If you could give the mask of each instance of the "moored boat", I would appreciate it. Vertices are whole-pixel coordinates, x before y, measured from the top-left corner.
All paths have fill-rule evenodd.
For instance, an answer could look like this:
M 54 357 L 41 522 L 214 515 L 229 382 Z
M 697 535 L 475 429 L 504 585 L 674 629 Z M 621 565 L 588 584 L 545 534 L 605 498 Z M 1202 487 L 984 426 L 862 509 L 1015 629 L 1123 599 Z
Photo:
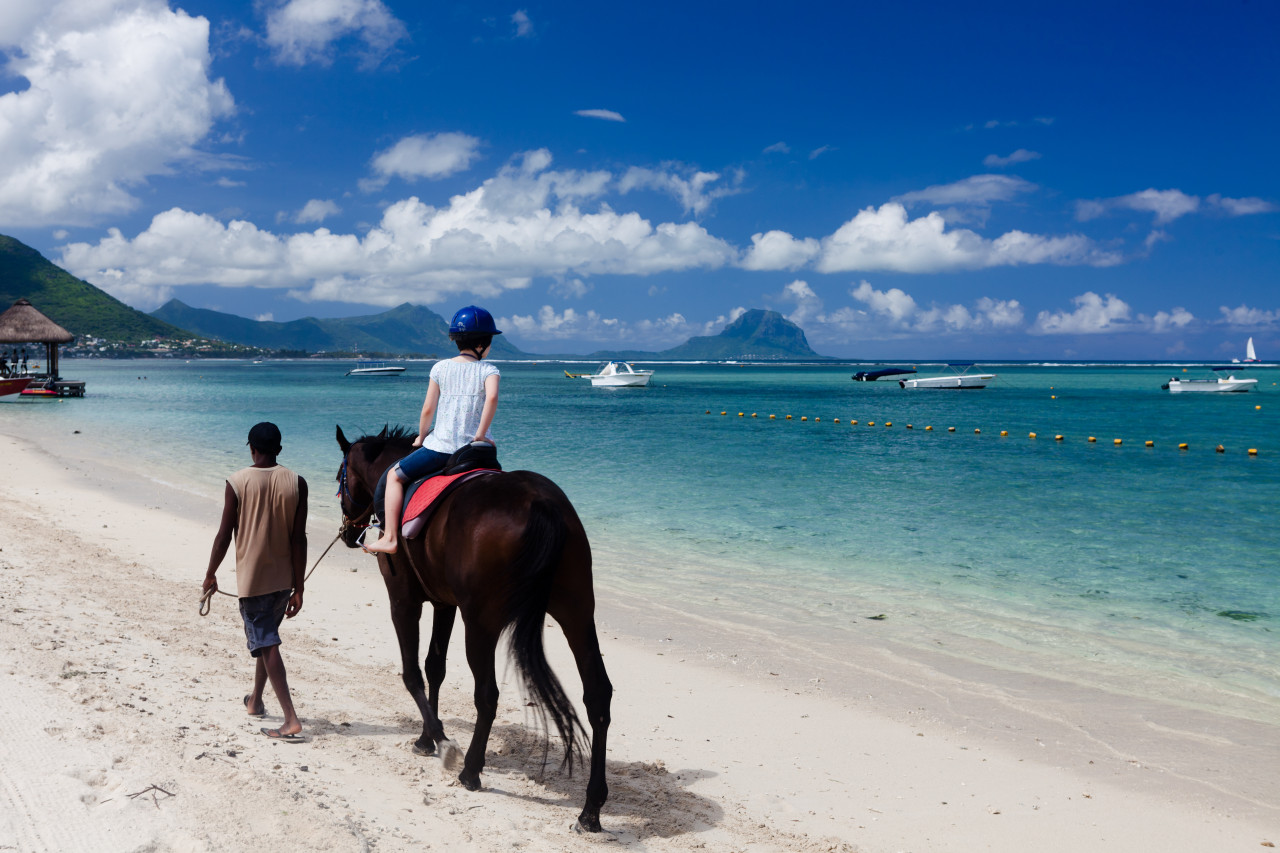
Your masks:
M 16 394 L 22 393 L 32 381 L 34 377 L 26 376 L 21 377 L 7 378 L 0 379 L 0 396 Z
M 358 361 L 355 367 L 347 372 L 346 376 L 376 376 L 397 375 L 404 372 L 406 367 L 398 365 L 389 365 L 381 361 Z
M 1240 368 L 1230 367 L 1215 367 L 1211 369 L 1218 373 L 1226 372 L 1227 376 L 1202 379 L 1182 379 L 1174 377 L 1160 387 L 1173 393 L 1213 393 L 1246 392 L 1253 388 L 1257 383 L 1257 378 L 1237 378 L 1233 373 Z
M 990 381 L 996 378 L 996 374 L 978 373 L 969 373 L 970 369 L 974 367 L 974 362 L 951 363 L 947 365 L 953 372 L 948 375 L 898 380 L 901 388 L 978 389 L 985 388 Z
M 571 374 L 566 371 L 566 376 L 570 378 L 589 378 L 593 386 L 606 387 L 642 387 L 647 385 L 653 374 L 654 370 L 637 370 L 629 363 L 621 361 L 610 361 L 603 364 L 595 373 L 587 374 Z

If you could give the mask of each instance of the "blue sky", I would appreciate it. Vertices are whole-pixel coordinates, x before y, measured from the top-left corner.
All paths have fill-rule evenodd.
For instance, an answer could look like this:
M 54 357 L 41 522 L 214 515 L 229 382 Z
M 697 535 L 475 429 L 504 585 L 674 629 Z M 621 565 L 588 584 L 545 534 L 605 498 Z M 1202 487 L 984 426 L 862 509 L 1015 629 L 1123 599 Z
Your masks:
M 409 300 L 446 315 L 469 302 L 488 306 L 517 345 L 534 353 L 670 347 L 696 334 L 715 334 L 746 308 L 774 308 L 800 324 L 819 353 L 860 358 L 1223 358 L 1241 355 L 1250 335 L 1264 358 L 1280 358 L 1280 186 L 1277 165 L 1280 6 L 1270 3 L 871 4 L 583 3 L 411 3 L 400 0 L 192 0 L 17 0 L 0 8 L 0 228 L 131 305 L 150 311 L 174 296 L 189 304 L 274 320 L 373 313 Z

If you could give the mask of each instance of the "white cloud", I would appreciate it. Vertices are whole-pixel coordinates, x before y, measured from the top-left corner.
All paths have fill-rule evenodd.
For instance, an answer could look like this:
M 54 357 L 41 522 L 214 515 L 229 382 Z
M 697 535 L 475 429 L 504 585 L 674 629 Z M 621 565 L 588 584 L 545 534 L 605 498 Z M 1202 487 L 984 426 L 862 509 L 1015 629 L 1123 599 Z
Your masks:
M 823 302 L 806 282 L 802 280 L 795 280 L 784 287 L 780 299 L 795 303 L 796 309 L 786 318 L 802 328 L 810 324 L 811 320 L 821 316 Z
M 619 213 L 602 204 L 592 213 L 577 206 L 603 192 L 609 174 L 550 171 L 550 155 L 543 150 L 526 154 L 472 191 L 452 197 L 446 207 L 436 208 L 413 197 L 388 205 L 380 222 L 362 237 L 325 230 L 278 236 L 243 220 L 229 222 L 175 208 L 156 215 L 148 228 L 131 240 L 115 229 L 96 244 L 76 243 L 63 247 L 61 265 L 115 294 L 127 293 L 139 303 L 158 304 L 150 293 L 175 286 L 201 284 L 285 288 L 298 297 L 392 306 L 407 300 L 432 303 L 461 292 L 489 298 L 507 289 L 525 288 L 535 276 L 563 277 L 602 274 L 638 275 L 698 268 L 716 268 L 736 260 L 736 250 L 695 223 L 652 223 L 633 212 Z
M 1183 329 L 1195 320 L 1194 315 L 1182 307 L 1176 307 L 1169 312 L 1159 311 L 1152 317 L 1140 314 L 1138 318 L 1139 322 L 1149 330 L 1156 333 L 1162 333 L 1179 331 Z
M 958 304 L 933 304 L 922 306 L 901 288 L 877 289 L 864 280 L 849 291 L 849 296 L 862 307 L 847 306 L 828 312 L 823 311 L 823 302 L 804 281 L 794 281 L 785 288 L 780 299 L 796 303 L 797 308 L 788 318 L 804 328 L 811 340 L 834 344 L 844 344 L 852 337 L 867 340 L 898 338 L 918 334 L 948 334 L 1009 331 L 1019 329 L 1023 322 L 1022 308 L 1017 300 L 999 300 L 983 296 L 970 307 Z
M 586 282 L 579 278 L 557 279 L 549 288 L 549 293 L 567 298 L 576 298 L 580 299 L 593 290 L 594 286 L 590 282 Z
M 750 270 L 772 270 L 795 269 L 805 265 L 818 255 L 822 244 L 814 238 L 797 239 L 784 231 L 773 230 L 762 234 L 758 233 L 752 236 L 752 246 L 747 251 L 741 264 L 743 268 Z
M 1033 334 L 1093 334 L 1126 330 L 1133 328 L 1129 322 L 1130 308 L 1124 301 L 1111 294 L 1101 297 L 1091 291 L 1073 298 L 1072 302 L 1078 307 L 1072 312 L 1061 311 L 1057 312 L 1041 311 L 1029 331 Z
M 1042 155 L 1040 153 L 1021 148 L 1014 151 L 1007 156 L 1002 157 L 995 154 L 991 154 L 984 158 L 983 164 L 990 168 L 999 167 L 1003 167 L 1015 164 L 1040 159 Z
M 911 221 L 903 204 L 891 202 L 877 208 L 866 208 L 824 240 L 815 268 L 822 272 L 871 271 L 876 270 L 921 273 L 1045 263 L 1064 265 L 1109 266 L 1120 262 L 1119 255 L 1101 250 L 1085 236 L 1047 237 L 1013 230 L 991 241 L 970 230 L 957 228 L 948 231 L 943 216 L 935 212 Z
M 891 201 L 911 206 L 921 203 L 935 205 L 964 205 L 985 206 L 995 202 L 1010 201 L 1020 194 L 1031 192 L 1039 188 L 1035 184 L 1014 176 L 986 174 L 974 176 L 948 184 L 930 186 L 922 190 L 913 191 L 893 197 Z
M 1234 216 L 1250 215 L 1273 212 L 1279 209 L 1276 205 L 1263 199 L 1255 197 L 1239 198 L 1227 198 L 1215 193 L 1207 197 L 1206 201 L 1211 205 L 1222 210 L 1229 215 Z
M 1197 196 L 1188 195 L 1176 189 L 1160 190 L 1151 188 L 1139 192 L 1113 198 L 1077 201 L 1076 209 L 1077 220 L 1086 221 L 1103 216 L 1115 209 L 1120 209 L 1154 213 L 1156 226 L 1167 224 L 1183 216 L 1194 212 L 1199 208 L 1200 200 Z
M 270 322 L 274 320 L 274 316 L 272 312 L 266 312 L 257 315 L 255 319 L 260 322 Z
M 246 182 L 240 181 L 236 181 L 225 176 L 221 176 L 215 182 L 216 186 L 224 188 L 236 188 L 246 186 Z
M 65 0 L 47 3 L 7 3 L 0 19 L 0 47 L 11 47 L 7 73 L 27 80 L 27 88 L 0 96 L 0 225 L 86 224 L 104 215 L 132 211 L 139 203 L 129 190 L 153 177 L 202 159 L 194 147 L 207 137 L 215 121 L 232 113 L 235 104 L 222 81 L 209 80 L 209 21 L 170 9 L 163 0 Z
M 332 61 L 334 43 L 353 36 L 363 44 L 361 66 L 367 68 L 375 67 L 387 57 L 400 40 L 407 37 L 405 25 L 391 13 L 381 0 L 288 0 L 268 10 L 266 40 L 275 52 L 277 61 L 283 64 L 301 66 L 312 62 L 325 65 Z
M 515 36 L 519 38 L 532 37 L 535 33 L 533 24 L 526 10 L 522 9 L 512 14 L 511 21 L 515 29 Z
M 741 192 L 740 186 L 743 176 L 741 172 L 736 173 L 731 183 L 712 186 L 721 180 L 721 173 L 703 171 L 690 168 L 678 163 L 664 163 L 658 170 L 639 167 L 630 167 L 619 181 L 619 190 L 624 193 L 639 189 L 654 189 L 669 194 L 681 203 L 686 213 L 703 214 L 715 200 Z
M 1268 310 L 1252 308 L 1242 304 L 1236 308 L 1229 308 L 1223 305 L 1219 308 L 1222 318 L 1221 322 L 1231 326 L 1246 327 L 1259 327 L 1275 325 L 1280 322 L 1280 310 Z
M 593 310 L 581 312 L 569 307 L 558 313 L 549 305 L 541 308 L 536 315 L 516 315 L 498 318 L 499 326 L 528 341 L 559 341 L 572 340 L 614 345 L 641 346 L 648 350 L 660 350 L 681 344 L 691 337 L 716 334 L 746 309 L 738 308 L 727 317 L 722 316 L 706 323 L 692 323 L 678 312 L 656 319 L 631 322 L 605 317 Z
M 781 153 L 786 154 L 791 152 L 791 148 L 784 142 L 780 141 L 764 148 L 762 153 Z
M 464 133 L 447 132 L 443 133 L 413 135 L 403 138 L 391 147 L 375 154 L 371 165 L 377 177 L 360 182 L 361 188 L 367 191 L 377 191 L 386 185 L 390 178 L 397 177 L 410 182 L 423 178 L 440 179 L 465 170 L 479 157 L 480 140 Z
M 828 145 L 824 145 L 812 150 L 809 154 L 809 159 L 814 160 L 826 153 L 837 150 L 834 146 Z
M 293 220 L 297 223 L 302 224 L 323 222 L 327 217 L 335 215 L 341 212 L 341 208 L 331 200 L 312 199 L 307 202 Z
M 585 109 L 583 110 L 578 110 L 573 114 L 583 117 L 593 118 L 616 122 L 625 122 L 626 120 L 621 114 L 613 110 L 601 109 Z

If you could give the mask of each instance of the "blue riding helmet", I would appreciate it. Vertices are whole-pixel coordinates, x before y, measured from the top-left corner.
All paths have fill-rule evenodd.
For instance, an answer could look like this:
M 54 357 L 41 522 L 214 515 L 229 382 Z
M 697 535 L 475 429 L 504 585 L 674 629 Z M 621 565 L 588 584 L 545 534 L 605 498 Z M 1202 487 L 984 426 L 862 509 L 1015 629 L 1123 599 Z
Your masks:
M 451 337 L 464 334 L 493 335 L 499 335 L 503 333 L 496 328 L 492 315 L 486 310 L 477 306 L 471 305 L 458 310 L 453 317 L 449 327 L 449 333 Z

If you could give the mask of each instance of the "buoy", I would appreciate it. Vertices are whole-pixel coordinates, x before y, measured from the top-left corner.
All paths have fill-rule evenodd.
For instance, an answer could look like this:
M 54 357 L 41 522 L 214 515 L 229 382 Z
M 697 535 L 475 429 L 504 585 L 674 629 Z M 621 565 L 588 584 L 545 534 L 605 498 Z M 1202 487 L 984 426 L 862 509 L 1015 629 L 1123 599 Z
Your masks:
M 867 426 L 875 426 L 875 422 L 868 422 Z
M 1178 448 L 1180 450 L 1184 450 L 1184 451 L 1189 449 L 1189 447 L 1188 443 L 1179 443 Z
M 815 417 L 815 422 L 820 422 L 820 417 Z
M 851 420 L 850 423 L 852 425 L 858 425 L 859 422 L 856 420 Z
M 743 412 L 739 412 L 738 415 L 740 417 L 744 417 L 744 413 Z
M 1037 438 L 1037 433 L 1033 432 L 1029 432 L 1029 438 L 1033 439 Z
M 802 416 L 801 419 L 802 423 L 803 422 L 808 420 L 807 416 Z
M 753 412 L 751 415 L 752 418 L 756 418 L 758 414 Z
M 1001 430 L 1000 433 L 1001 437 L 1009 435 L 1007 430 Z
M 1147 440 L 1146 442 L 1145 440 L 1145 446 L 1148 447 L 1153 447 L 1155 443 L 1151 440 Z
M 711 410 L 706 410 L 706 414 L 711 414 Z
M 1259 453 L 1258 452 L 1256 448 L 1251 448 L 1246 452 L 1251 456 L 1255 456 Z
M 1113 440 L 1114 445 L 1118 446 L 1122 444 L 1122 440 L 1123 439 L 1117 438 Z
M 789 420 L 792 419 L 792 416 L 788 414 L 788 415 L 785 416 L 785 419 Z
M 1088 442 L 1092 443 L 1096 443 L 1096 437 L 1092 436 L 1089 436 L 1087 440 Z
M 1259 410 L 1262 408 L 1261 405 L 1256 405 L 1255 408 L 1255 410 Z
M 769 419 L 776 419 L 776 415 L 774 414 L 770 414 L 769 417 Z
M 906 427 L 906 429 L 913 429 L 913 425 L 911 424 L 907 424 Z
M 886 421 L 884 425 L 886 427 L 890 427 L 892 426 L 892 422 Z
M 1224 453 L 1226 451 L 1225 450 L 1224 446 L 1220 444 L 1215 448 L 1216 452 L 1220 453 Z
M 1056 395 L 1051 395 L 1051 399 L 1057 400 L 1056 399 Z
M 933 429 L 934 428 L 930 425 L 927 425 L 925 428 L 926 431 L 932 431 Z
M 981 432 L 980 428 L 975 428 L 974 431 L 975 434 L 980 434 Z
M 836 424 L 838 424 L 840 423 L 840 419 L 839 418 L 835 418 L 833 422 Z
M 721 414 L 723 416 L 727 414 L 727 412 L 726 411 L 722 411 Z
M 1055 437 L 1055 441 L 1063 441 L 1065 437 L 1061 434 L 1056 434 Z
M 952 426 L 953 427 L 948 427 L 948 431 L 951 432 L 955 432 L 956 428 Z

